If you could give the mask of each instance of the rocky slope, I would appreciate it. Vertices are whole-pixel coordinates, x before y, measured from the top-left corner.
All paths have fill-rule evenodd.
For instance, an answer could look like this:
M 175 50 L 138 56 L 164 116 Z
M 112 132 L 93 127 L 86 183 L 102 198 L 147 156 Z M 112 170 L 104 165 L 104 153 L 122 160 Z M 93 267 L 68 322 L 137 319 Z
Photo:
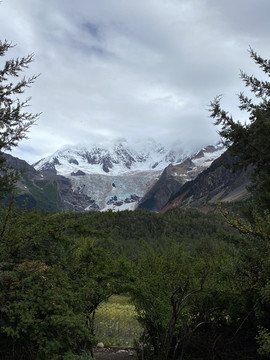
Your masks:
M 159 212 L 164 207 L 171 197 L 173 197 L 182 187 L 185 183 L 194 179 L 204 170 L 210 166 L 213 161 L 221 155 L 224 151 L 223 145 L 219 144 L 216 146 L 208 146 L 179 164 L 170 164 L 163 172 L 158 180 L 139 202 L 139 208 L 146 209 Z
M 49 173 L 45 174 L 38 171 L 32 166 L 25 161 L 12 156 L 8 154 L 5 154 L 6 159 L 8 164 L 21 172 L 20 180 L 17 183 L 15 194 L 15 204 L 20 207 L 23 206 L 29 209 L 37 207 L 44 210 L 55 211 L 72 209 L 72 210 L 80 212 L 84 211 L 85 203 L 86 201 L 89 205 L 89 209 L 93 210 L 97 210 L 97 208 L 92 200 L 85 195 L 78 193 L 74 193 L 72 187 L 70 180 L 62 176 Z
M 252 168 L 250 167 L 245 171 L 241 170 L 233 172 L 233 171 L 229 169 L 227 165 L 230 165 L 237 160 L 231 156 L 227 150 L 221 157 L 215 160 L 211 165 L 211 166 L 202 172 L 193 180 L 188 182 L 182 186 L 180 190 L 171 196 L 166 205 L 162 208 L 161 212 L 164 212 L 173 207 L 179 206 L 187 208 L 195 208 L 208 211 L 207 210 L 218 201 L 229 202 L 243 199 L 249 197 L 246 188 L 250 183 L 250 179 Z

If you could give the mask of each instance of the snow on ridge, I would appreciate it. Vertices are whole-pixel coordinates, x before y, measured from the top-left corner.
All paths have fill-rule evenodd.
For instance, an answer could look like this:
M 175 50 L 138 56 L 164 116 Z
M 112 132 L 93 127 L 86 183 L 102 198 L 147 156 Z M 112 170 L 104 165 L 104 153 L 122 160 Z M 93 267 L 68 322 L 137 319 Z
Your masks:
M 69 175 L 74 172 L 80 170 L 86 173 L 96 173 L 101 174 L 116 175 L 130 171 L 144 171 L 153 169 L 157 170 L 161 170 L 170 163 L 163 158 L 166 152 L 165 148 L 161 145 L 153 141 L 143 148 L 142 146 L 132 147 L 125 141 L 121 140 L 109 143 L 106 148 L 103 144 L 98 145 L 94 143 L 91 148 L 76 145 L 74 146 L 67 145 L 62 147 L 51 155 L 37 162 L 34 166 L 37 170 L 51 170 L 55 169 L 58 174 L 63 175 Z
M 56 171 L 57 174 L 70 177 L 75 176 L 79 170 L 86 174 L 120 175 L 131 172 L 146 171 L 163 171 L 170 163 L 175 164 L 180 163 L 190 157 L 196 166 L 204 166 L 208 165 L 224 151 L 224 147 L 220 147 L 219 145 L 207 147 L 203 149 L 195 155 L 190 152 L 187 153 L 180 149 L 169 149 L 152 139 L 143 140 L 134 145 L 129 144 L 125 139 L 116 139 L 118 140 L 99 144 L 92 144 L 91 146 L 79 145 L 65 145 L 51 155 L 34 164 L 35 170 L 45 170 Z
M 204 148 L 198 153 L 194 156 L 191 159 L 195 166 L 205 167 L 209 167 L 213 161 L 220 157 L 224 152 L 226 150 L 224 145 L 220 143 L 219 142 L 216 146 L 212 146 Z M 197 155 L 202 154 L 202 157 Z

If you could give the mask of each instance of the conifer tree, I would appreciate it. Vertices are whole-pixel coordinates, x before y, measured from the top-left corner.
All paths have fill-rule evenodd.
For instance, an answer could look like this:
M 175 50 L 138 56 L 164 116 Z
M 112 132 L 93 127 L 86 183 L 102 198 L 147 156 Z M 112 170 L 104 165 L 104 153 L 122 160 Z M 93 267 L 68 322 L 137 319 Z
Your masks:
M 243 92 L 238 95 L 240 103 L 239 108 L 248 113 L 248 121 L 244 124 L 234 120 L 230 114 L 222 109 L 220 105 L 221 96 L 216 97 L 210 105 L 211 117 L 215 119 L 215 125 L 221 125 L 221 129 L 219 133 L 223 139 L 224 144 L 229 148 L 230 153 L 234 156 L 238 156 L 239 162 L 234 167 L 245 169 L 250 165 L 254 166 L 253 176 L 252 178 L 253 184 L 251 188 L 255 198 L 263 209 L 270 209 L 270 114 L 270 82 L 266 80 L 258 80 L 254 75 L 249 76 L 245 72 L 241 71 L 240 76 L 246 87 L 255 95 L 251 97 L 246 96 Z M 250 47 L 249 52 L 251 57 L 267 76 L 270 76 L 270 60 L 264 59 L 260 56 Z
M 266 80 L 260 80 L 241 71 L 240 77 L 254 96 L 250 98 L 243 93 L 239 93 L 240 109 L 248 113 L 248 121 L 243 124 L 233 119 L 226 111 L 222 110 L 220 104 L 221 96 L 217 97 L 211 104 L 211 115 L 221 127 L 220 133 L 231 154 L 238 157 L 239 161 L 235 164 L 234 168 L 246 169 L 249 165 L 253 165 L 252 185 L 249 189 L 254 197 L 250 207 L 245 211 L 248 218 L 243 219 L 236 215 L 220 208 L 228 224 L 237 229 L 243 236 L 243 240 L 239 244 L 239 258 L 242 262 L 237 272 L 237 281 L 245 276 L 245 282 L 241 280 L 242 296 L 248 295 L 249 301 L 252 307 L 246 311 L 250 320 L 249 329 L 253 331 L 256 329 L 257 333 L 255 337 L 258 347 L 258 354 L 270 358 L 270 327 L 269 316 L 270 312 L 269 279 L 270 248 L 269 244 L 270 234 L 269 222 L 270 218 L 270 102 L 270 82 Z M 270 60 L 264 59 L 250 48 L 250 56 L 268 77 L 270 76 Z M 248 320 L 246 316 L 244 321 Z
M 10 150 L 18 145 L 19 141 L 26 138 L 26 135 L 31 125 L 35 122 L 39 115 L 27 112 L 25 108 L 29 105 L 30 97 L 23 100 L 19 99 L 26 89 L 32 85 L 38 76 L 35 75 L 29 78 L 21 77 L 22 72 L 29 67 L 29 65 L 33 60 L 33 53 L 25 57 L 6 60 L 4 60 L 3 69 L 0 69 L 0 198 L 4 196 L 6 192 L 11 190 L 14 186 L 18 175 L 15 171 L 8 167 L 3 153 Z M 0 57 L 5 57 L 7 52 L 14 46 L 5 40 L 3 43 L 0 39 Z

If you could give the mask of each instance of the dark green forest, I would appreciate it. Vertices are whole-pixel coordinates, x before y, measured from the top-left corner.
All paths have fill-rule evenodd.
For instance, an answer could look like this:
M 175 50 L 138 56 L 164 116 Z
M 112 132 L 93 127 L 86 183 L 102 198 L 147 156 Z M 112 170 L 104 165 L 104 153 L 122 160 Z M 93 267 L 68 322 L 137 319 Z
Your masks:
M 88 350 L 90 359 L 91 348 L 96 342 L 93 330 L 94 312 L 98 305 L 114 294 L 129 293 L 138 312 L 139 319 L 144 329 L 144 357 L 151 359 L 254 359 L 269 354 L 269 279 L 269 221 L 260 237 L 257 233 L 264 219 L 260 218 L 251 229 L 248 223 L 240 225 L 250 234 L 242 235 L 226 222 L 233 221 L 239 226 L 239 218 L 233 214 L 233 220 L 218 214 L 203 214 L 195 210 L 174 209 L 162 215 L 141 210 L 133 211 L 77 214 L 73 213 L 50 213 L 37 210 L 28 211 L 9 207 L 1 209 L 1 271 L 0 275 L 1 293 L 1 340 L 0 355 L 2 359 L 85 359 Z
M 211 103 L 211 115 L 221 128 L 220 133 L 232 155 L 239 156 L 234 168 L 244 168 L 252 164 L 255 168 L 248 202 L 234 205 L 218 204 L 214 213 L 203 214 L 196 210 L 175 208 L 163 214 L 152 213 L 140 210 L 133 211 L 97 213 L 45 212 L 38 209 L 28 210 L 16 208 L 12 194 L 9 205 L 0 207 L 0 360 L 60 360 L 89 359 L 93 357 L 92 349 L 96 342 L 94 330 L 94 314 L 97 306 L 114 294 L 126 294 L 131 298 L 144 331 L 137 349 L 139 359 L 145 360 L 220 359 L 266 359 L 270 357 L 270 179 L 269 145 L 270 129 L 270 83 L 241 73 L 242 79 L 260 101 L 254 102 L 240 93 L 239 97 L 241 109 L 247 111 L 249 121 L 245 124 L 234 121 L 228 113 L 220 108 L 220 96 Z M 6 166 L 2 152 L 9 150 L 25 137 L 29 127 L 39 116 L 21 112 L 28 102 L 16 99 L 36 78 L 24 79 L 15 84 L 8 81 L 9 76 L 15 77 L 32 62 L 32 56 L 8 61 L 0 74 L 0 118 L 2 131 L 0 135 L 0 187 L 2 198 L 14 190 L 19 174 Z M 260 57 L 251 49 L 250 55 L 265 74 L 270 74 L 270 62 Z M 11 46 L 8 42 L 0 43 L 0 56 L 4 56 Z

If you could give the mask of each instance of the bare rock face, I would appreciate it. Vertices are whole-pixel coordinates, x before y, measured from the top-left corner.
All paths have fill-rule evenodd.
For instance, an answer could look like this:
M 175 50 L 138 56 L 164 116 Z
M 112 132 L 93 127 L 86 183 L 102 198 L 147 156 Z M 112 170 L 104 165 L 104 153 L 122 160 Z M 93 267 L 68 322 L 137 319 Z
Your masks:
M 76 171 L 78 172 L 73 172 L 72 171 L 71 176 L 84 176 L 85 174 L 86 173 L 80 170 Z
M 250 183 L 250 179 L 252 168 L 248 168 L 246 171 L 242 170 L 234 172 L 227 166 L 238 160 L 235 158 L 231 157 L 228 151 L 227 151 L 212 163 L 210 167 L 205 170 L 201 173 L 193 180 L 184 184 L 181 189 L 173 195 L 160 212 L 164 212 L 173 207 L 180 206 L 190 208 L 204 209 L 210 204 L 214 204 L 218 201 L 228 201 L 228 202 L 242 199 L 248 196 L 246 188 Z
M 136 203 L 140 200 L 140 197 L 135 194 L 133 194 L 129 197 L 127 197 L 123 200 L 118 200 L 117 196 L 115 195 L 108 200 L 106 204 L 109 205 L 113 205 L 115 207 L 120 207 L 125 204 L 129 204 Z
M 164 170 L 159 179 L 149 191 L 144 196 L 139 203 L 139 208 L 158 212 L 162 210 L 167 203 L 175 194 L 179 192 L 182 187 L 185 183 L 194 179 L 213 162 L 216 157 L 216 152 L 218 155 L 222 153 L 222 147 L 208 146 L 207 148 L 203 149 L 198 153 L 191 157 L 186 159 L 179 164 L 173 165 L 171 164 Z
M 184 179 L 179 176 L 175 176 L 177 166 L 169 165 L 163 172 L 158 180 L 148 192 L 144 196 L 139 203 L 139 208 L 159 212 L 167 202 L 171 196 L 173 194 L 179 190 L 184 183 Z
M 73 191 L 72 183 L 71 183 L 70 179 L 61 176 L 61 180 L 60 183 L 61 185 L 59 191 L 64 210 L 71 210 L 77 212 L 84 212 L 87 207 L 87 211 L 98 211 L 99 207 L 93 199 L 80 191 L 80 189 L 76 192 Z
M 67 161 L 71 164 L 79 165 L 79 163 L 76 159 L 72 158 L 71 158 Z
M 58 158 L 56 157 L 54 157 L 52 161 L 49 163 L 45 164 L 43 171 L 49 172 L 56 175 L 57 173 L 56 169 L 55 168 L 56 165 L 61 165 L 61 164 Z
M 103 158 L 102 163 L 102 168 L 105 173 L 109 173 L 110 169 L 114 168 L 113 167 L 113 164 L 109 156 L 107 156 Z

